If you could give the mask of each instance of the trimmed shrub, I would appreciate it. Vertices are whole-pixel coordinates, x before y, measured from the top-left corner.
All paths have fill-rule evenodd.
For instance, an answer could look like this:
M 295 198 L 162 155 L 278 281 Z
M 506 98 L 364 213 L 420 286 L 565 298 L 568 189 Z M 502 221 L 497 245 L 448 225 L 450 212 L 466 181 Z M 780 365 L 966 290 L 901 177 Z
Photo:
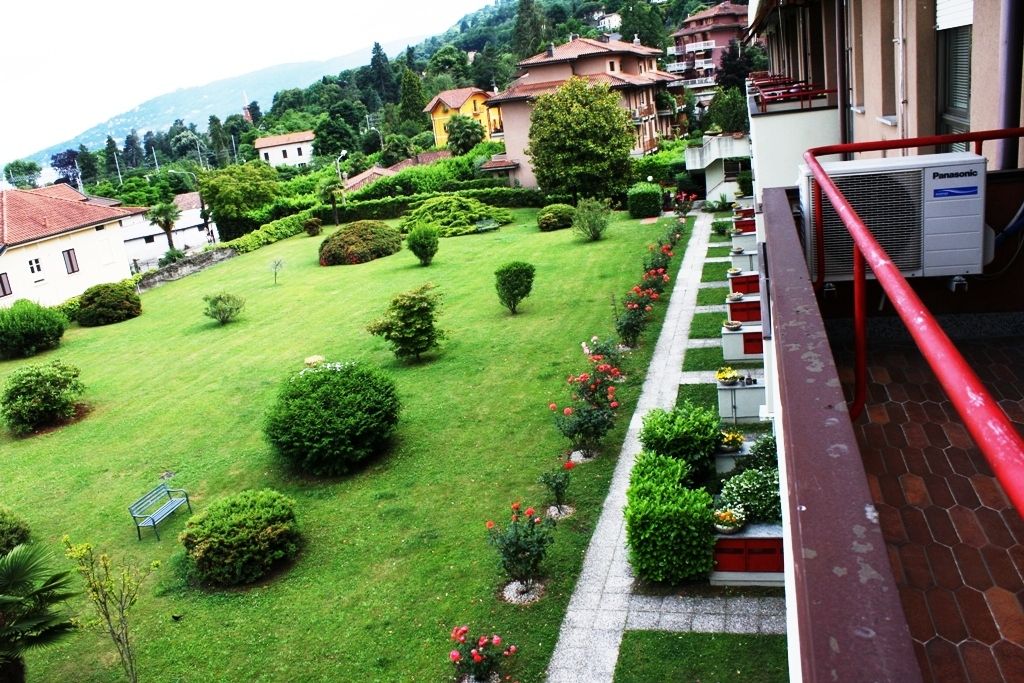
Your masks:
M 436 327 L 437 310 L 440 306 L 440 295 L 432 291 L 435 285 L 427 283 L 418 288 L 395 296 L 392 300 L 384 316 L 368 325 L 367 330 L 373 335 L 383 337 L 392 347 L 396 356 L 400 359 L 412 358 L 418 361 L 422 354 L 437 346 L 445 336 L 444 332 Z
M 364 263 L 396 253 L 401 250 L 401 235 L 399 231 L 380 221 L 358 221 L 343 227 L 322 242 L 319 251 L 320 265 L 327 266 Z
M 433 226 L 427 225 L 415 226 L 408 234 L 406 240 L 408 247 L 418 259 L 422 266 L 429 266 L 438 250 L 439 244 L 439 230 Z
M 739 189 L 743 196 L 753 196 L 753 180 L 752 171 L 748 170 L 742 170 L 737 175 L 737 182 Z
M 522 511 L 520 502 L 514 502 L 511 507 L 512 511 L 510 524 L 502 530 L 491 521 L 486 524 L 489 530 L 489 541 L 498 551 L 501 566 L 509 580 L 519 582 L 522 588 L 528 590 L 540 575 L 540 566 L 544 559 L 548 548 L 553 542 L 553 529 L 556 523 L 549 517 L 536 516 L 534 509 L 529 507 Z
M 116 323 L 136 317 L 141 314 L 142 309 L 140 297 L 133 287 L 124 282 L 95 285 L 86 290 L 81 296 L 78 317 L 79 324 L 86 327 L 99 326 Z
M 162 257 L 158 261 L 158 267 L 164 267 L 170 265 L 179 261 L 186 256 L 183 250 L 172 248 L 166 251 Z
M 248 253 L 275 242 L 301 233 L 304 229 L 305 221 L 312 216 L 315 209 L 305 211 L 261 225 L 258 229 L 232 240 L 221 243 L 211 248 L 228 248 L 233 249 L 240 254 Z M 329 215 L 330 207 L 325 207 Z
M 206 510 L 188 520 L 179 538 L 187 553 L 190 576 L 201 583 L 217 586 L 232 586 L 252 582 L 266 575 L 280 563 L 294 558 L 298 551 L 301 538 L 296 521 L 294 501 L 275 491 L 266 489 L 244 491 L 233 496 L 213 502 Z
M 686 489 L 681 483 L 688 475 L 686 463 L 675 459 L 645 451 L 637 456 L 626 495 L 627 504 L 624 512 L 630 563 L 637 575 L 646 581 L 675 583 L 704 576 L 713 568 L 713 551 L 715 540 L 712 530 L 712 498 L 706 491 Z
M 751 447 L 749 456 L 743 459 L 744 464 L 750 468 L 757 468 L 761 469 L 778 468 L 777 442 L 774 434 L 768 434 L 759 437 Z
M 26 435 L 41 428 L 57 424 L 74 416 L 76 401 L 84 390 L 84 386 L 79 380 L 80 369 L 57 360 L 45 364 L 29 365 L 14 370 L 9 377 L 0 398 L 0 416 L 6 421 L 11 432 L 19 436 Z
M 54 348 L 58 346 L 68 323 L 67 318 L 58 310 L 44 307 L 32 301 L 22 299 L 14 302 L 10 308 L 0 308 L 0 358 L 28 357 L 47 349 Z
M 366 459 L 383 452 L 396 428 L 401 407 L 394 381 L 380 369 L 358 362 L 321 363 L 304 369 L 287 380 L 281 388 L 264 424 L 265 435 L 277 452 L 301 471 L 317 475 L 333 476 L 346 473 Z
M 728 219 L 722 219 L 718 220 L 714 220 L 711 225 L 711 230 L 713 234 L 721 236 L 727 235 L 733 228 L 733 222 Z
M 203 314 L 213 319 L 223 325 L 235 319 L 240 313 L 244 307 L 245 303 L 244 298 L 226 292 L 222 292 L 217 294 L 204 296 L 203 299 L 207 304 Z
M 531 264 L 519 261 L 514 261 L 505 264 L 495 271 L 497 292 L 500 301 L 512 314 L 516 314 L 518 305 L 531 293 L 536 268 Z
M 658 408 L 649 412 L 644 416 L 639 438 L 645 449 L 658 454 L 687 461 L 695 477 L 702 478 L 711 473 L 720 435 L 720 418 L 713 410 L 685 401 L 670 411 Z
M 641 182 L 630 187 L 627 193 L 627 204 L 629 212 L 631 218 L 644 218 L 660 216 L 662 208 L 662 192 L 660 186 L 653 183 Z
M 594 199 L 581 199 L 577 205 L 572 227 L 575 232 L 589 241 L 596 241 L 601 239 L 610 222 L 610 209 L 608 200 L 601 201 Z
M 557 203 L 548 205 L 539 211 L 537 215 L 537 224 L 539 229 L 544 232 L 567 228 L 572 226 L 576 210 L 574 206 L 567 204 Z
M 747 514 L 747 520 L 751 522 L 781 522 L 781 505 L 779 472 L 777 468 L 771 467 L 762 469 L 754 468 L 747 469 L 731 477 L 723 484 L 720 498 L 722 506 L 732 506 L 741 505 Z
M 80 307 L 80 296 L 75 296 L 68 299 L 62 303 L 52 307 L 55 310 L 63 314 L 69 322 L 73 322 L 77 321 Z
M 478 223 L 494 221 L 500 225 L 511 223 L 513 219 L 510 211 L 484 204 L 478 200 L 456 195 L 440 195 L 427 200 L 411 211 L 401 222 L 400 227 L 403 232 L 407 232 L 416 226 L 426 224 L 438 227 L 440 237 L 451 237 L 478 232 Z
M 314 237 L 320 235 L 322 230 L 322 220 L 317 217 L 311 217 L 303 220 L 303 227 L 305 231 L 310 237 Z
M 27 522 L 5 507 L 0 506 L 0 556 L 5 555 L 17 545 L 28 543 L 30 536 L 30 528 Z

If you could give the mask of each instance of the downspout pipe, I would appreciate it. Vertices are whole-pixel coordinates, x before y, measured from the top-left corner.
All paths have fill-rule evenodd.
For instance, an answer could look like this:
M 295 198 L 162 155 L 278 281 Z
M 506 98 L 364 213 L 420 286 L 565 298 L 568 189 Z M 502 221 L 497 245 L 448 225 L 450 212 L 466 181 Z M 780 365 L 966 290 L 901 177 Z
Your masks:
M 847 8 L 845 0 L 837 0 L 835 8 L 835 28 L 837 84 L 838 107 L 840 115 L 840 144 L 851 142 L 850 131 L 850 104 L 849 81 L 849 58 L 848 53 L 846 16 Z M 849 155 L 844 153 L 844 159 L 848 159 Z
M 1000 83 L 999 128 L 1013 128 L 1021 125 L 1022 65 L 1022 54 L 1024 54 L 1024 12 L 1021 0 L 1001 0 L 1001 29 L 999 71 Z M 997 150 L 997 168 L 1002 169 L 1013 169 L 1018 167 L 1019 139 L 1015 137 L 1000 141 Z

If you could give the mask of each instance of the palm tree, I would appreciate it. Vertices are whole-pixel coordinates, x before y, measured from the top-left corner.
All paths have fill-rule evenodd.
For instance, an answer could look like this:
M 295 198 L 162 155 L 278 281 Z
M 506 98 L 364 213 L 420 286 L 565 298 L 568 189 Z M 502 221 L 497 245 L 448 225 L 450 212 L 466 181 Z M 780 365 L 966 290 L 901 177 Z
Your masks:
M 0 556 L 0 680 L 21 683 L 25 681 L 24 653 L 30 648 L 43 646 L 52 643 L 73 629 L 72 623 L 63 612 L 57 610 L 57 604 L 76 594 L 68 589 L 72 580 L 69 571 L 51 573 L 47 566 L 52 558 L 42 545 L 16 545 L 7 555 Z
M 326 200 L 331 203 L 335 225 L 339 225 L 339 218 L 337 206 L 337 192 L 343 189 L 343 185 L 340 179 L 333 176 L 323 179 L 319 187 L 319 192 L 321 200 Z
M 161 228 L 165 233 L 170 250 L 174 248 L 172 236 L 172 231 L 176 222 L 181 217 L 181 211 L 178 206 L 171 202 L 163 202 L 155 205 L 147 212 L 146 217 L 151 223 Z

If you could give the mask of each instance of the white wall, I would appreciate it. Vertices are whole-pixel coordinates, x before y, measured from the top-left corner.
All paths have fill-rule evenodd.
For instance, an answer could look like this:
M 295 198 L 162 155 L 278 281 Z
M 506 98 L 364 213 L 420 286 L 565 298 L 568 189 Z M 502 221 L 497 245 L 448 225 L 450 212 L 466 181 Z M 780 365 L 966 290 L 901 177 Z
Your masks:
M 0 297 L 0 306 L 8 307 L 19 299 L 29 299 L 44 305 L 55 305 L 81 293 L 93 285 L 121 280 L 131 276 L 119 221 L 112 221 L 99 230 L 93 227 L 23 245 L 10 247 L 0 255 L 0 273 L 6 273 L 12 290 L 11 295 Z M 80 271 L 68 274 L 62 252 L 73 248 Z M 39 260 L 40 272 L 30 273 L 30 262 L 33 258 Z M 146 220 L 141 216 L 132 216 L 123 220 L 124 224 Z
M 755 185 L 756 201 L 760 203 L 763 189 L 769 187 L 783 187 L 796 185 L 799 167 L 803 162 L 802 154 L 809 148 L 839 143 L 839 124 L 837 112 L 833 107 L 828 109 L 802 110 L 773 114 L 751 116 L 751 155 Z M 827 160 L 835 157 L 822 157 L 821 160 Z
M 268 163 L 274 167 L 282 165 L 298 166 L 310 163 L 312 156 L 312 141 L 305 141 L 263 148 L 258 150 L 259 159 Z M 283 156 L 286 151 L 287 157 Z
M 143 219 L 142 222 L 121 228 L 129 265 L 137 261 L 141 271 L 155 266 L 168 249 L 167 240 L 163 230 Z M 194 253 L 202 250 L 209 242 L 199 209 L 189 209 L 182 212 L 172 233 L 173 240 L 175 247 L 187 253 Z M 210 221 L 209 226 L 213 232 L 215 242 L 220 240 L 215 222 Z

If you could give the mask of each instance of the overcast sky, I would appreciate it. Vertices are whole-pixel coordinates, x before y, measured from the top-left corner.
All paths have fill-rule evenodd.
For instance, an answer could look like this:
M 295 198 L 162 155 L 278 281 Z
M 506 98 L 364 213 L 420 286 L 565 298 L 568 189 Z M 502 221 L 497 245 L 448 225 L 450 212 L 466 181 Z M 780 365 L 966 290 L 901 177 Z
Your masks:
M 371 44 L 439 33 L 456 23 L 463 15 L 491 4 L 491 0 L 399 0 L 343 1 L 290 0 L 262 4 L 201 0 L 179 0 L 163 3 L 133 0 L 24 0 L 5 4 L 2 36 L 3 65 L 0 69 L 3 103 L 0 107 L 0 163 L 17 159 L 77 135 L 92 126 L 158 95 L 283 63 L 328 59 L 367 47 L 367 63 Z

